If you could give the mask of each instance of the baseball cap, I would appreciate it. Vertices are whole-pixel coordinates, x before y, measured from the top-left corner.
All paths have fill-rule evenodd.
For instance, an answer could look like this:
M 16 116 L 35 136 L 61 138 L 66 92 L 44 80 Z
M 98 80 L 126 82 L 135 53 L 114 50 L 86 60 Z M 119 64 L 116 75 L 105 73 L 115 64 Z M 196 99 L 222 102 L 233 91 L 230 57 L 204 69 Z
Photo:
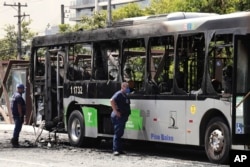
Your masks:
M 22 84 L 17 84 L 16 88 L 25 89 L 25 86 Z

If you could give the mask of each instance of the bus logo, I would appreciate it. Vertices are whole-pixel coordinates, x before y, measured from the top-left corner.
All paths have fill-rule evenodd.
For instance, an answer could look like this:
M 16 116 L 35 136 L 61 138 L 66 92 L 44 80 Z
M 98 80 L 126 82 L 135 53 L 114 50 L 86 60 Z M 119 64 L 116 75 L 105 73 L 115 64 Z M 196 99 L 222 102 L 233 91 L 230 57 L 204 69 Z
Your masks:
M 177 124 L 177 115 L 176 111 L 170 111 L 169 122 L 169 127 L 168 128 L 178 129 Z

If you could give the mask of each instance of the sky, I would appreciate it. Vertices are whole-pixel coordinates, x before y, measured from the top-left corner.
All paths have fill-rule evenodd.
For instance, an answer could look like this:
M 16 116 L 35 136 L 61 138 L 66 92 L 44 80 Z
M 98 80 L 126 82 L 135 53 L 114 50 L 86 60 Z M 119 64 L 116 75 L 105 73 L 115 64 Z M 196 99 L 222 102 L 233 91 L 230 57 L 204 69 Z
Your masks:
M 71 0 L 0 0 L 0 39 L 4 37 L 5 33 L 5 31 L 3 30 L 6 25 L 15 25 L 17 30 L 18 19 L 17 15 L 18 15 L 18 6 L 4 6 L 4 2 L 9 5 L 14 5 L 16 2 L 16 5 L 20 2 L 22 6 L 23 5 L 27 4 L 27 7 L 21 7 L 21 15 L 28 15 L 30 16 L 23 17 L 21 18 L 27 21 L 31 18 L 32 21 L 29 27 L 30 27 L 32 32 L 35 32 L 39 34 L 39 35 L 43 35 L 48 25 L 53 26 L 59 25 L 61 22 L 61 5 L 64 4 L 64 8 L 65 10 L 69 10 L 68 6 L 70 5 Z M 72 23 L 74 22 L 69 22 L 68 18 L 65 18 L 65 23 Z

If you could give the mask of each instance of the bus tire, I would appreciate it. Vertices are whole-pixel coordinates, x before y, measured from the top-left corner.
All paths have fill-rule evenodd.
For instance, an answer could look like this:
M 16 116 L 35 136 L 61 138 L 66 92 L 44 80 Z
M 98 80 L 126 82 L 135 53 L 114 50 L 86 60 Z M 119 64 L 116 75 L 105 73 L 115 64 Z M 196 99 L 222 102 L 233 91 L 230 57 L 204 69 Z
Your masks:
M 68 133 L 69 141 L 72 146 L 79 147 L 83 146 L 84 139 L 85 135 L 85 126 L 83 116 L 80 112 L 81 111 L 75 110 L 70 115 L 68 122 Z
M 221 164 L 227 164 L 229 160 L 229 154 L 231 146 L 230 137 L 230 132 L 228 127 L 224 121 L 224 120 L 218 117 L 216 117 L 212 119 L 211 120 L 208 124 L 205 134 L 205 148 L 206 154 L 209 160 L 214 163 Z

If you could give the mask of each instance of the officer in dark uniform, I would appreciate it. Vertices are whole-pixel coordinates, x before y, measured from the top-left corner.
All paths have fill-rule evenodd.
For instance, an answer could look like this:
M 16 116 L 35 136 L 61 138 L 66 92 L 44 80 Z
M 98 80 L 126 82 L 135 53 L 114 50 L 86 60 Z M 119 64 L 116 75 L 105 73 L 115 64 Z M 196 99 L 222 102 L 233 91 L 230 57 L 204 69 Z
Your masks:
M 117 91 L 112 97 L 110 100 L 111 104 L 113 110 L 111 114 L 111 120 L 113 124 L 114 128 L 113 145 L 113 153 L 116 157 L 117 156 L 120 154 L 124 154 L 122 147 L 121 138 L 123 136 L 126 123 L 131 112 L 130 105 L 130 100 L 127 95 L 127 93 L 131 93 L 130 92 L 129 86 L 127 82 L 123 82 L 121 85 L 121 90 Z
M 24 122 L 24 118 L 26 111 L 26 105 L 24 100 L 22 96 L 22 95 L 25 91 L 25 88 L 23 84 L 18 84 L 16 87 L 17 91 L 13 94 L 11 102 L 11 109 L 13 117 L 13 118 L 15 125 L 13 135 L 13 139 L 12 137 L 11 142 L 14 148 L 19 147 L 19 135 L 21 131 L 22 127 L 22 125 Z

